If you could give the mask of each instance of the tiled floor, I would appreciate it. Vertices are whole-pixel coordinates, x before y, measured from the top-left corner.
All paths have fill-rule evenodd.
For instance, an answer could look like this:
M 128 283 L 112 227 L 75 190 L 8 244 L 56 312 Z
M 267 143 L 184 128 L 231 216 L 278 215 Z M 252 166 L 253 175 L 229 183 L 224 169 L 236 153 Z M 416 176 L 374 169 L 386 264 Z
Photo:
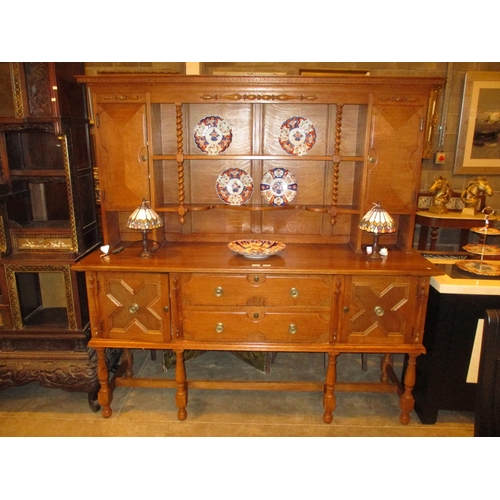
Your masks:
M 325 424 L 322 419 L 322 397 L 320 393 L 303 392 L 195 390 L 189 391 L 188 416 L 185 421 L 178 421 L 174 389 L 116 388 L 112 404 L 113 414 L 107 419 L 89 409 L 86 394 L 68 392 L 58 389 L 47 389 L 33 383 L 22 387 L 14 387 L 0 392 L 0 436 L 257 436 L 308 436 L 312 437 L 345 436 L 454 436 L 458 437 L 473 436 L 474 414 L 467 412 L 440 412 L 436 425 L 422 425 L 414 412 L 411 422 L 406 426 L 399 423 L 399 401 L 396 394 L 336 392 L 337 406 L 332 424 Z M 267 375 L 259 372 L 230 353 L 205 353 L 187 363 L 188 377 L 268 380 L 286 378 L 293 372 L 299 380 L 322 381 L 324 374 L 323 354 L 278 354 L 272 372 Z M 360 355 L 340 355 L 338 363 L 338 381 L 355 379 L 377 380 L 379 376 L 379 356 L 369 355 L 369 371 L 361 370 Z M 164 373 L 161 366 L 161 352 L 156 361 L 151 360 L 147 351 L 134 351 L 136 376 L 174 377 L 173 370 Z

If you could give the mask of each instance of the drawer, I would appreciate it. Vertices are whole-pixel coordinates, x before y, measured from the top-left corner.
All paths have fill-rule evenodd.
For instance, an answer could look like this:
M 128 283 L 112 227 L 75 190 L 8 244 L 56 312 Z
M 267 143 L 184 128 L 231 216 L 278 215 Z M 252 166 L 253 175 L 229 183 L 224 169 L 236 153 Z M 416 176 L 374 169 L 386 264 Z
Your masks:
M 332 293 L 332 278 L 316 276 L 279 276 L 260 274 L 255 273 L 247 275 L 222 275 L 200 274 L 182 275 L 181 281 L 183 305 L 220 306 L 298 307 L 331 307 Z
M 329 316 L 328 312 L 313 312 L 281 313 L 257 311 L 247 312 L 224 312 L 193 310 L 189 310 L 183 323 L 183 332 L 184 340 L 222 342 L 231 342 L 235 341 L 244 342 L 323 343 L 328 343 L 330 326 Z

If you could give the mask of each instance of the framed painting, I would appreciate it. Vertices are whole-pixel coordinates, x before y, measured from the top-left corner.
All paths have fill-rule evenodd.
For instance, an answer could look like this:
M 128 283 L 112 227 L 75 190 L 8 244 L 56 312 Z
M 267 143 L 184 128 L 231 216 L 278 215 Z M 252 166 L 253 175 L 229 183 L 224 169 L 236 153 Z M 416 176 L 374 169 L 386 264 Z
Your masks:
M 500 72 L 466 72 L 459 132 L 456 153 L 454 173 L 459 174 L 500 174 Z

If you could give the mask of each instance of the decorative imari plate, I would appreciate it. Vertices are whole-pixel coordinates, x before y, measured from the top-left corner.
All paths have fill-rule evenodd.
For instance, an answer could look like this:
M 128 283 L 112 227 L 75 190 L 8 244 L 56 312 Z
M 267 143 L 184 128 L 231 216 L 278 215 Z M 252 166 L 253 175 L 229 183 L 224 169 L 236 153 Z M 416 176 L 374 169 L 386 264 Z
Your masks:
M 267 240 L 237 240 L 229 243 L 228 248 L 232 251 L 251 259 L 262 259 L 274 255 L 283 250 L 286 246 L 284 243 Z
M 306 154 L 314 145 L 316 141 L 316 131 L 311 121 L 303 117 L 291 117 L 282 124 L 280 131 L 279 142 L 284 151 L 291 155 L 300 156 Z
M 500 265 L 495 263 L 473 260 L 463 260 L 455 263 L 456 266 L 463 270 L 477 275 L 490 276 L 500 276 Z
M 234 168 L 230 168 L 221 173 L 218 178 L 216 184 L 216 192 L 220 199 L 225 203 L 231 205 L 241 205 L 247 202 L 252 197 L 254 186 L 253 181 L 250 175 L 242 169 Z
M 298 185 L 297 181 L 293 173 L 286 169 L 280 168 L 274 168 L 265 173 L 261 181 L 260 187 L 263 198 L 273 205 L 281 206 L 289 203 L 296 197 Z
M 205 153 L 211 155 L 217 155 L 219 154 L 228 148 L 232 140 L 232 131 L 228 122 L 219 116 L 208 116 L 200 121 L 195 128 L 194 133 L 194 139 L 198 148 Z

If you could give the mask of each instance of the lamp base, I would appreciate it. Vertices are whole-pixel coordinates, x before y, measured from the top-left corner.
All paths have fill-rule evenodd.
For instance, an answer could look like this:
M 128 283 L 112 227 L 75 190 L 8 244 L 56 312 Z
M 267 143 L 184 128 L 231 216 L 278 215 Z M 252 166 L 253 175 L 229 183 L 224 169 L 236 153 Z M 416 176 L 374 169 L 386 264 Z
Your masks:
M 150 231 L 142 231 L 142 251 L 139 257 L 144 258 L 148 258 L 152 256 L 152 255 L 148 248 L 148 240 L 147 233 Z
M 379 234 L 375 232 L 374 236 L 374 240 L 372 246 L 372 251 L 371 253 L 367 255 L 366 260 L 371 261 L 378 261 L 382 260 L 379 250 Z
M 379 252 L 374 250 L 372 252 L 366 256 L 366 260 L 369 261 L 378 261 L 382 260 L 382 258 Z

